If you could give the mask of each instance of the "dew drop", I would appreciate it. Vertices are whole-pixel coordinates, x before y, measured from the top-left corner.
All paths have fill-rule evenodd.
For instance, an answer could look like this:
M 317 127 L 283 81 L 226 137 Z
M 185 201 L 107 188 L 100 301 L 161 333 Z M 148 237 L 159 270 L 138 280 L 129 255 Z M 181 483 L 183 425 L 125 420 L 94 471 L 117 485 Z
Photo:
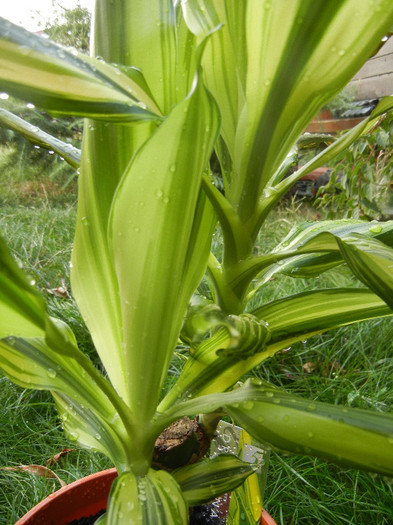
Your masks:
M 10 97 L 9 96 L 7 93 L 3 92 L 1 93 L 0 94 L 0 99 L 5 100 L 6 100 Z
M 254 402 L 252 401 L 246 401 L 242 403 L 242 407 L 246 410 L 252 410 L 254 407 Z
M 174 164 L 170 166 L 170 170 L 173 174 L 176 170 L 176 165 Z
M 383 227 L 382 226 L 377 224 L 378 225 L 371 226 L 369 229 L 370 232 L 373 233 L 380 233 L 383 229 Z
M 47 373 L 47 375 L 51 378 L 55 378 L 57 374 L 56 375 L 56 371 L 52 368 L 48 368 Z
M 314 403 L 310 403 L 306 408 L 307 411 L 311 412 L 316 410 L 316 404 Z

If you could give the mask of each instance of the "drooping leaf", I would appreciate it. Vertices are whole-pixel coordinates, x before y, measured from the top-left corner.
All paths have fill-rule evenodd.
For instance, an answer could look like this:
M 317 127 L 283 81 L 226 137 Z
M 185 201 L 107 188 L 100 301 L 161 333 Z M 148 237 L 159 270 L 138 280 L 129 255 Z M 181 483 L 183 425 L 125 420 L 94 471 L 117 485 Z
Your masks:
M 117 414 L 112 401 L 116 397 L 113 391 L 109 400 L 106 391 L 101 388 L 107 381 L 96 370 L 93 375 L 90 368 L 81 366 L 80 361 L 85 362 L 87 358 L 69 340 L 73 350 L 68 349 L 64 353 L 53 351 L 43 338 L 23 338 L 11 336 L 0 340 L 0 367 L 5 375 L 24 388 L 46 389 L 51 391 L 58 405 L 64 427 L 71 440 L 84 446 L 93 447 L 100 450 L 113 460 L 118 467 L 126 464 L 127 450 L 124 440 L 126 433 L 123 423 Z
M 179 485 L 185 499 L 190 506 L 198 505 L 211 500 L 220 495 L 233 490 L 244 482 L 254 471 L 252 465 L 244 462 L 232 455 L 220 455 L 210 460 L 204 460 L 175 470 L 172 474 Z
M 155 471 L 150 469 L 146 476 L 137 477 L 130 471 L 123 473 L 114 480 L 109 497 L 105 523 L 109 525 L 122 525 L 126 523 L 137 523 L 143 525 L 184 525 L 188 519 L 188 508 L 181 491 L 172 475 L 164 471 Z
M 80 155 L 81 153 L 79 149 L 54 137 L 35 126 L 4 109 L 0 107 L 0 125 L 9 128 L 21 134 L 28 140 L 34 144 L 47 149 L 52 150 L 58 154 L 74 168 L 78 168 L 80 164 Z
M 364 239 L 360 234 L 353 234 L 352 236 L 343 240 L 338 240 L 340 249 L 348 265 L 357 277 L 384 300 L 393 309 L 393 249 L 380 242 L 376 239 Z
M 20 98 L 25 99 L 57 115 L 76 115 L 87 116 L 99 119 L 127 122 L 160 118 L 160 113 L 155 104 L 133 78 L 124 74 L 122 70 L 102 61 L 87 57 L 75 51 L 65 49 L 40 36 L 31 33 L 1 18 L 0 23 L 0 86 L 2 90 Z
M 19 471 L 27 472 L 31 474 L 46 478 L 55 479 L 59 482 L 62 487 L 67 485 L 57 474 L 47 467 L 41 465 L 33 464 L 28 465 L 20 465 L 13 467 L 0 467 L 0 470 Z
M 234 421 L 259 441 L 267 443 L 281 450 L 297 454 L 319 457 L 347 467 L 360 468 L 393 476 L 393 415 L 311 401 L 285 392 L 264 382 L 248 380 L 245 385 L 229 392 L 211 394 L 178 404 L 166 413 L 166 417 L 176 418 L 181 413 L 213 412 L 220 410 L 227 412 Z
M 251 295 L 261 286 L 277 273 L 282 273 L 296 277 L 307 277 L 316 276 L 329 269 L 343 263 L 345 259 L 338 240 L 349 238 L 354 234 L 362 234 L 362 238 L 359 237 L 359 245 L 371 238 L 376 238 L 389 246 L 393 246 L 393 221 L 379 222 L 374 221 L 370 222 L 351 219 L 345 219 L 336 221 L 321 221 L 314 223 L 309 222 L 294 227 L 282 241 L 268 254 L 245 261 L 239 265 L 235 279 L 231 280 L 231 275 L 228 277 L 233 287 L 244 288 L 245 284 L 261 272 L 257 282 Z
M 282 450 L 298 454 L 315 456 L 348 467 L 365 469 L 372 472 L 377 472 L 391 476 L 393 475 L 393 418 L 391 414 L 349 408 L 318 402 L 314 402 L 273 389 L 262 389 L 257 394 L 257 387 L 254 396 L 250 393 L 247 400 L 238 405 L 226 406 L 228 412 L 234 420 L 256 438 Z

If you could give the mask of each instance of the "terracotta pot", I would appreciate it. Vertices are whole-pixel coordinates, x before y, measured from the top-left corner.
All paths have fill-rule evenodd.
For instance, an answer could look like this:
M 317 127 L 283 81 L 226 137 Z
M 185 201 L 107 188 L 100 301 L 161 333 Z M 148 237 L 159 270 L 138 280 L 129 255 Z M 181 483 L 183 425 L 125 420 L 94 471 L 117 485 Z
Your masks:
M 111 485 L 114 479 L 117 475 L 116 469 L 113 468 L 93 474 L 69 484 L 50 495 L 33 508 L 18 521 L 15 525 L 65 525 L 73 520 L 98 513 L 102 509 L 106 508 L 107 500 Z M 276 523 L 264 509 L 261 516 L 261 525 L 276 525 Z

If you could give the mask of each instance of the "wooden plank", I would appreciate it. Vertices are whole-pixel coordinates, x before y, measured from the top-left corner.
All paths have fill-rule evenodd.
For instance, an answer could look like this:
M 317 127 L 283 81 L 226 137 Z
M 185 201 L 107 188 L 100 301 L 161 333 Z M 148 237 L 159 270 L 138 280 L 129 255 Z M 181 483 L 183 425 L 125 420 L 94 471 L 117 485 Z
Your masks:
M 390 37 L 378 52 L 375 56 L 375 57 L 379 57 L 388 54 L 393 53 L 393 37 Z M 372 56 L 371 61 L 373 58 Z
M 353 80 L 368 78 L 381 75 L 386 73 L 393 72 L 393 52 L 382 56 L 371 59 L 365 64 L 353 78 Z
M 393 71 L 385 74 L 369 78 L 354 80 L 349 83 L 349 87 L 354 89 L 355 93 L 355 98 L 359 100 L 369 99 L 374 98 L 380 98 L 389 95 L 393 95 Z

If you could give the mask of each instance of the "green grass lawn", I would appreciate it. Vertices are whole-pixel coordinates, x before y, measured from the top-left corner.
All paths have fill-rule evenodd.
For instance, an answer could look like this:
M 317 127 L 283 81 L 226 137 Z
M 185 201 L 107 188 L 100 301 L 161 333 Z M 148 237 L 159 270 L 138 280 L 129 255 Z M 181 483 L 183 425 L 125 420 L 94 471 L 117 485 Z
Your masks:
M 361 325 L 338 329 L 297 344 L 290 349 L 280 352 L 252 373 L 283 387 L 289 391 L 316 400 L 382 411 L 391 410 L 393 399 L 393 320 L 386 319 L 366 322 Z M 266 507 L 279 524 L 336 524 L 373 525 L 393 524 L 393 480 L 361 472 L 347 470 L 312 459 L 293 457 L 272 453 L 265 502 Z M 34 202 L 34 208 L 3 204 L 0 210 L 0 230 L 12 247 L 14 254 L 46 296 L 51 312 L 69 322 L 82 348 L 94 358 L 94 351 L 89 336 L 72 298 L 55 295 L 60 287 L 69 291 L 69 267 L 75 215 L 74 205 L 62 203 L 54 207 L 44 198 Z M 23 390 L 0 375 L 0 467 L 43 464 L 64 449 L 74 447 L 63 434 L 49 393 Z M 60 486 L 58 480 L 39 477 L 27 471 L 0 470 L 0 525 L 11 525 L 33 505 Z M 331 270 L 316 280 L 281 278 L 271 282 L 263 293 L 254 298 L 258 302 L 316 287 L 360 285 L 344 267 L 337 271 Z M 62 480 L 68 482 L 111 465 L 101 454 L 78 450 L 69 452 L 51 467 Z M 260 237 L 260 249 L 270 246 L 287 232 L 294 221 L 309 219 L 315 212 L 303 206 L 292 205 L 274 213 L 270 221 L 271 232 Z M 177 357 L 170 368 L 169 383 L 179 372 L 181 362 Z

